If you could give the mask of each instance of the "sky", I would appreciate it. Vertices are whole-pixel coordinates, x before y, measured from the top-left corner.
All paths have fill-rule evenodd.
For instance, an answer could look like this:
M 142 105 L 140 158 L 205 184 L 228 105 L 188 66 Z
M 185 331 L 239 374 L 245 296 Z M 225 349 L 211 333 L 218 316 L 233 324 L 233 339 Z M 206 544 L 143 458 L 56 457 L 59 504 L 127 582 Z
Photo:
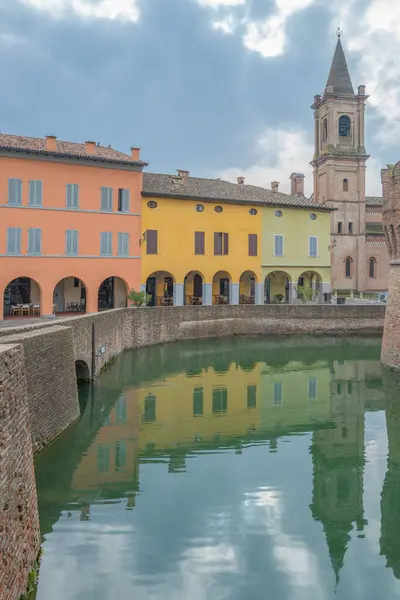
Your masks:
M 306 174 L 306 193 L 312 193 L 313 115 L 310 108 L 315 94 L 323 92 L 336 43 L 335 31 L 339 25 L 343 31 L 342 40 L 354 86 L 365 84 L 370 95 L 366 119 L 366 147 L 370 156 L 367 172 L 367 195 L 381 195 L 380 168 L 400 159 L 397 141 L 400 133 L 400 2 L 395 0 L 190 0 L 0 0 L 0 132 L 41 137 L 52 133 L 62 140 L 77 141 L 93 140 L 128 153 L 131 146 L 139 146 L 150 171 L 170 173 L 182 168 L 199 177 L 220 177 L 233 181 L 244 175 L 246 183 L 270 187 L 270 181 L 278 180 L 282 191 L 289 191 L 289 177 L 294 170 Z

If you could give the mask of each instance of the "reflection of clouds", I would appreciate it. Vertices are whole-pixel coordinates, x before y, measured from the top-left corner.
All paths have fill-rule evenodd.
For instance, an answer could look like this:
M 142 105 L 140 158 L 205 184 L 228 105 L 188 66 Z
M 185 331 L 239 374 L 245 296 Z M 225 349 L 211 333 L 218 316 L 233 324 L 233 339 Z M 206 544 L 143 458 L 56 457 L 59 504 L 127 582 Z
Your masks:
M 309 548 L 304 539 L 298 539 L 283 532 L 284 523 L 283 498 L 281 492 L 272 488 L 265 487 L 251 493 L 246 493 L 243 503 L 244 515 L 249 524 L 259 526 L 263 523 L 273 545 L 273 553 L 279 570 L 285 574 L 291 587 L 291 598 L 312 598 L 323 600 L 326 596 L 319 573 L 318 565 L 315 555 Z M 260 518 L 260 512 L 264 512 L 264 519 Z

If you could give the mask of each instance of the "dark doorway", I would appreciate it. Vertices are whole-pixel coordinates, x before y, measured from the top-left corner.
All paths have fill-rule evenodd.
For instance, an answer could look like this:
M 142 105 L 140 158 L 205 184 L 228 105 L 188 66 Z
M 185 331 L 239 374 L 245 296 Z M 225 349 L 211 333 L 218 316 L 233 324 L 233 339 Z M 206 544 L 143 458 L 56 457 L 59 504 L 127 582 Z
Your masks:
M 105 310 L 114 308 L 114 278 L 110 277 L 102 282 L 99 289 L 98 294 L 98 310 Z
M 225 278 L 221 278 L 220 281 L 220 296 L 222 296 L 228 299 L 229 302 L 229 279 Z
M 171 277 L 165 277 L 164 280 L 164 298 L 173 298 L 173 278 Z
M 200 275 L 196 274 L 194 275 L 193 284 L 194 296 L 200 298 L 202 297 L 202 279 Z
M 12 280 L 6 288 L 4 294 L 4 316 L 9 316 L 11 313 L 11 307 L 16 305 L 25 304 L 30 304 L 31 300 L 31 279 L 26 277 L 23 277 Z
M 146 286 L 146 292 L 150 297 L 150 299 L 148 303 L 149 306 L 155 306 L 156 304 L 156 277 L 150 277 L 147 279 Z

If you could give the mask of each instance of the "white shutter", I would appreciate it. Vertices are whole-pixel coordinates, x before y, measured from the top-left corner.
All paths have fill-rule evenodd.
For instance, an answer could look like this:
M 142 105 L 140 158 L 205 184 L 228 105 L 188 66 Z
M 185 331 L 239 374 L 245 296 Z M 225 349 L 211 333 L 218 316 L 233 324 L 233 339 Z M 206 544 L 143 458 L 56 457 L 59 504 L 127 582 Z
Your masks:
M 7 229 L 7 254 L 16 254 L 16 242 L 15 235 L 16 229 L 14 228 L 11 228 Z
M 123 189 L 122 192 L 122 211 L 125 212 L 129 212 L 130 198 L 130 190 L 128 189 Z
M 118 255 L 124 256 L 128 256 L 129 254 L 129 234 L 127 233 L 118 233 Z
M 278 257 L 282 257 L 283 255 L 283 236 L 281 235 L 275 235 L 274 240 L 274 255 Z
M 100 209 L 105 211 L 107 210 L 107 206 L 108 198 L 107 188 L 103 187 L 101 187 L 101 204 Z
M 41 254 L 41 241 L 42 233 L 41 229 L 35 229 L 35 251 L 34 249 L 35 254 Z
M 78 231 L 74 230 L 76 231 L 71 232 L 73 233 L 72 246 L 72 253 L 74 254 L 78 254 Z
M 110 232 L 101 232 L 100 249 L 100 254 L 103 255 L 111 255 L 112 253 L 112 233 Z
M 309 239 L 309 256 L 312 257 L 317 257 L 317 237 L 313 236 L 312 235 Z
M 9 178 L 8 183 L 8 203 L 15 205 L 22 205 L 22 180 L 13 178 Z
M 108 196 L 107 209 L 108 211 L 112 211 L 112 207 L 113 193 L 113 189 L 111 188 L 107 188 L 108 190 Z
M 79 188 L 78 184 L 73 184 L 71 185 L 72 189 L 72 205 L 74 208 L 78 208 L 79 206 Z

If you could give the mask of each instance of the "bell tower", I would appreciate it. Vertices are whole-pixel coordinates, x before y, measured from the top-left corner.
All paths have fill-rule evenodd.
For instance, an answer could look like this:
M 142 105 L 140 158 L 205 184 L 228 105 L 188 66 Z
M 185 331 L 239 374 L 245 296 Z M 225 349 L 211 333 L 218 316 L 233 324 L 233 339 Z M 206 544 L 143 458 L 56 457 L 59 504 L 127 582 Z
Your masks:
M 314 155 L 312 163 L 314 174 L 314 201 L 328 205 L 336 209 L 332 214 L 331 225 L 331 270 L 332 288 L 338 290 L 364 290 L 366 275 L 365 237 L 365 178 L 366 162 L 369 157 L 366 153 L 364 139 L 364 119 L 367 96 L 365 85 L 360 85 L 356 94 L 353 87 L 341 41 L 342 31 L 337 31 L 338 40 L 325 89 L 322 95 L 315 95 L 312 107 L 314 111 Z

